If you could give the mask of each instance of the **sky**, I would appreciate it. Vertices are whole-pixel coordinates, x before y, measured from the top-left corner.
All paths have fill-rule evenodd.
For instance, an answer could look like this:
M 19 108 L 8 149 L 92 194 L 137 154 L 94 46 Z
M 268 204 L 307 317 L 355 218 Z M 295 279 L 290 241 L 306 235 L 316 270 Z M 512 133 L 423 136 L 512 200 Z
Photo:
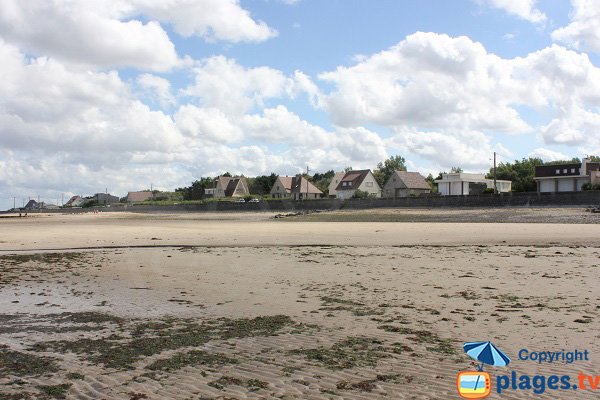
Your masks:
M 228 172 L 248 176 L 268 174 L 292 175 L 308 169 L 315 171 L 371 168 L 392 155 L 402 155 L 407 161 L 408 169 L 425 175 L 460 167 L 469 172 L 486 172 L 496 151 L 500 163 L 533 156 L 549 161 L 600 154 L 600 0 L 89 0 L 0 0 L 0 210 L 21 205 L 30 198 L 57 204 L 72 195 L 90 195 L 106 191 L 123 197 L 129 191 L 149 189 L 174 190 L 199 178 Z

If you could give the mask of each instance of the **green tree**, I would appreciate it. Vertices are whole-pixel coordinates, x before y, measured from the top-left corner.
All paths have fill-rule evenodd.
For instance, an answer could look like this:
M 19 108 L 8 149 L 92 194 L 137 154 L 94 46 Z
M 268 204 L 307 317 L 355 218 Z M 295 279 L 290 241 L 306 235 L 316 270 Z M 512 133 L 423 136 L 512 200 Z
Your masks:
M 312 181 L 315 186 L 324 193 L 327 193 L 328 188 L 330 183 L 335 174 L 334 170 L 330 170 L 324 173 L 315 173 L 312 178 Z
M 432 192 L 437 192 L 437 186 L 434 181 L 435 181 L 435 179 L 431 173 L 425 178 L 425 179 L 427 183 L 428 183 L 430 187 Z M 441 174 L 440 172 L 440 178 L 438 179 L 441 179 Z
M 450 173 L 460 173 L 464 172 L 462 168 L 460 167 L 452 167 Z
M 385 183 L 391 176 L 395 171 L 406 171 L 406 160 L 401 156 L 395 155 L 382 162 L 378 163 L 377 168 L 373 173 L 374 176 L 380 186 L 383 187 Z
M 199 200 L 204 198 L 205 190 L 207 188 L 212 187 L 213 182 L 213 178 L 206 177 L 192 182 L 191 186 L 187 187 L 179 188 L 175 189 L 175 192 L 181 195 L 184 200 Z
M 252 194 L 263 195 L 269 194 L 278 176 L 274 173 L 269 174 L 271 175 L 266 175 L 258 176 L 254 178 L 248 178 L 249 189 Z
M 537 191 L 537 186 L 535 180 L 533 179 L 535 175 L 535 167 L 538 166 L 544 165 L 543 159 L 530 157 L 528 158 L 524 158 L 520 161 L 515 159 L 514 163 L 507 162 L 498 164 L 496 170 L 496 178 L 499 180 L 508 180 L 512 181 L 512 191 L 517 192 Z M 486 177 L 493 180 L 494 173 L 493 168 L 492 167 Z

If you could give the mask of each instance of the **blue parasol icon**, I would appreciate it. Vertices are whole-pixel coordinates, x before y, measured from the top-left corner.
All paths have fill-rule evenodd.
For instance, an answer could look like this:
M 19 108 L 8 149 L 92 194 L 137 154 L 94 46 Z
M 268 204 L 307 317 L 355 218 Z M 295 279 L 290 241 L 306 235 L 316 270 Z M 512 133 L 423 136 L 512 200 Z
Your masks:
M 478 370 L 483 370 L 483 365 L 486 364 L 494 366 L 505 366 L 510 363 L 511 359 L 507 356 L 495 346 L 491 342 L 487 341 L 488 342 L 468 342 L 463 345 L 464 351 L 471 357 L 482 363 Z
M 481 365 L 478 367 L 479 371 L 483 371 L 483 365 L 486 364 L 494 366 L 505 366 L 510 363 L 511 359 L 507 356 L 489 341 L 485 342 L 468 342 L 463 344 L 464 351 L 471 357 L 481 362 Z M 475 386 L 476 389 L 480 376 L 478 376 Z

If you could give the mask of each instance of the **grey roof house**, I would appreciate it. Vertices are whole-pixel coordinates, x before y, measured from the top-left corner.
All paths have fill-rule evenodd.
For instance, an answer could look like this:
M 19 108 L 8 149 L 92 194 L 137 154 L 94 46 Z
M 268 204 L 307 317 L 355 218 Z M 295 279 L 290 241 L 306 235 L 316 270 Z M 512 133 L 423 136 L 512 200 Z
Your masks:
M 384 185 L 383 193 L 384 197 L 391 198 L 414 196 L 430 193 L 432 188 L 430 186 L 422 175 L 416 172 L 399 171 L 395 171 Z

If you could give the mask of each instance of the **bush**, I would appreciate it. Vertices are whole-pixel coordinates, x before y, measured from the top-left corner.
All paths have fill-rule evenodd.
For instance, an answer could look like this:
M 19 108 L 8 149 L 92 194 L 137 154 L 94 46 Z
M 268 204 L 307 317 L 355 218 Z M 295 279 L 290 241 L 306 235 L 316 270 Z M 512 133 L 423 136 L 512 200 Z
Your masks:
M 360 190 L 356 190 L 352 198 L 366 199 L 367 198 L 375 197 L 376 196 L 372 196 L 369 192 Z
M 582 190 L 586 191 L 588 190 L 592 190 L 592 184 L 590 183 L 586 183 L 582 185 Z
M 488 188 L 484 189 L 483 193 L 494 193 L 494 189 L 492 188 Z

